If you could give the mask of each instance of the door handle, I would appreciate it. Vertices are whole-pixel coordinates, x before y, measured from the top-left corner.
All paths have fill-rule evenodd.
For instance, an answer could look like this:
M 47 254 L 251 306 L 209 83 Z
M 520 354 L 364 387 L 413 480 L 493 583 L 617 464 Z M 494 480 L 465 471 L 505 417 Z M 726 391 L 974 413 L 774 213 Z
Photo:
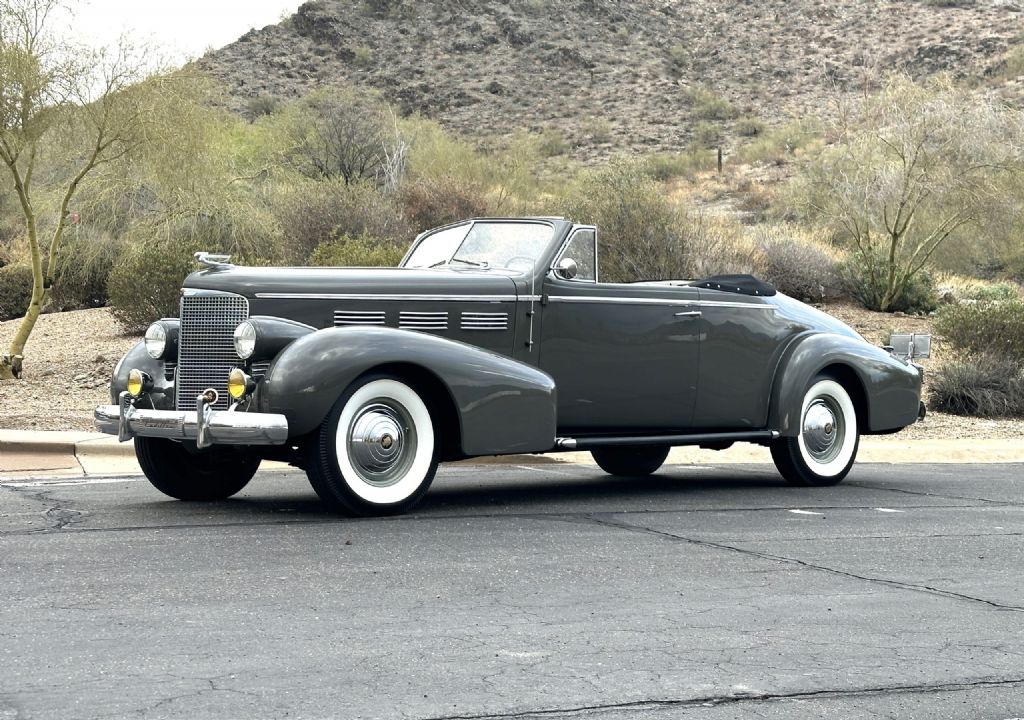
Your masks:
M 683 312 L 679 312 L 675 313 L 675 317 L 700 317 L 703 313 L 700 311 L 685 311 Z

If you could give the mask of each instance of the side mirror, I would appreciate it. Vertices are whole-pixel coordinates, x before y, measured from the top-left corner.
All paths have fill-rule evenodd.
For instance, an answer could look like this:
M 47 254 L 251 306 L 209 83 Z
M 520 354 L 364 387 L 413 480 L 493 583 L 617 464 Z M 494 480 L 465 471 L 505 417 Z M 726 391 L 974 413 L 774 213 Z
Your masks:
M 561 279 L 570 280 L 574 279 L 578 273 L 578 264 L 572 259 L 564 256 L 557 264 L 554 269 L 555 275 Z

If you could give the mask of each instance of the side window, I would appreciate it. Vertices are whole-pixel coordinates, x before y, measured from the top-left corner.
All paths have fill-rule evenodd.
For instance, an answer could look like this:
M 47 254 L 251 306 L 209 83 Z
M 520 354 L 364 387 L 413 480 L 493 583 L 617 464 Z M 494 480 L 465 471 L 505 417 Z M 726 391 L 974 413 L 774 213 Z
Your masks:
M 578 269 L 575 281 L 583 281 L 596 282 L 597 277 L 596 248 L 596 234 L 594 229 L 580 229 L 574 233 L 562 254 L 560 258 L 570 258 L 576 262 Z

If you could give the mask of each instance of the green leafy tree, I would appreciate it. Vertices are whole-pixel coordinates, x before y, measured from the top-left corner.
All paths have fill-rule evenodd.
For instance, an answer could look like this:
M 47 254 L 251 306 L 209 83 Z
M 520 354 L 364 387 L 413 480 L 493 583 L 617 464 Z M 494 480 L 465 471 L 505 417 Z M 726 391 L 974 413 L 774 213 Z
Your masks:
M 141 78 L 141 66 L 135 62 L 130 48 L 124 44 L 111 53 L 101 54 L 70 46 L 48 30 L 60 5 L 58 0 L 0 0 L 0 162 L 6 171 L 24 219 L 24 235 L 33 272 L 33 288 L 28 308 L 6 354 L 0 357 L 0 379 L 21 377 L 24 349 L 40 313 L 47 302 L 57 266 L 57 256 L 70 217 L 69 206 L 84 181 L 96 169 L 119 158 L 143 141 L 140 94 L 130 88 Z M 53 214 L 43 213 L 47 196 L 55 198 Z M 51 151 L 60 147 L 59 157 Z
M 942 80 L 921 86 L 903 78 L 896 78 L 861 108 L 846 125 L 836 128 L 838 141 L 815 160 L 800 183 L 810 216 L 828 221 L 850 247 L 859 295 L 869 309 L 890 310 L 928 265 L 936 251 L 951 238 L 964 234 L 979 221 L 1004 184 L 1004 175 L 1020 171 L 1020 116 Z

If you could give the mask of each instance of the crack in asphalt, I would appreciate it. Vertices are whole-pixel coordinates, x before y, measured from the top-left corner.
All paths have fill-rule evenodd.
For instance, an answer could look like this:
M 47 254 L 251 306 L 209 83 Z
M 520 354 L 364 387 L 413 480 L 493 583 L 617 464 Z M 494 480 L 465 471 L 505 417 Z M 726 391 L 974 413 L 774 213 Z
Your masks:
M 619 522 L 602 516 L 606 514 L 580 515 L 580 519 L 604 526 L 647 534 L 703 547 L 734 552 L 760 559 L 795 565 L 857 580 L 889 586 L 894 588 L 940 596 L 984 605 L 999 610 L 1018 612 L 1024 612 L 1024 606 L 1008 605 L 989 600 L 926 585 L 863 575 L 802 560 L 722 543 L 691 538 L 664 531 L 624 522 Z
M 981 688 L 1008 687 L 1024 684 L 1024 678 L 1011 678 L 935 684 L 881 686 L 842 690 L 836 689 L 801 691 L 786 693 L 745 693 L 685 699 L 645 700 L 620 703 L 597 704 L 588 706 L 531 710 L 509 713 L 487 714 L 468 714 L 433 716 L 421 720 L 527 720 L 534 718 L 583 716 L 612 710 L 641 711 L 665 708 L 686 708 L 722 706 L 749 703 L 777 702 L 789 700 L 825 699 L 842 699 L 897 694 L 925 694 L 966 691 Z
M 945 493 L 935 493 L 923 491 L 919 491 L 848 481 L 844 485 L 865 489 L 890 492 L 914 496 L 940 498 L 954 500 L 973 501 L 989 505 L 1018 506 L 1024 505 L 1024 503 L 1010 500 L 996 500 L 988 498 L 983 498 L 971 496 L 965 496 L 953 495 Z
M 82 520 L 87 514 L 70 508 L 73 503 L 66 501 L 58 501 L 51 497 L 52 490 L 44 490 L 12 487 L 8 485 L 0 486 L 1 488 L 20 496 L 39 503 L 47 508 L 41 515 L 51 523 L 49 527 L 9 532 L 0 532 L 0 536 L 13 535 L 31 535 L 57 533 Z
M 107 533 L 179 530 L 249 527 L 265 527 L 299 525 L 325 525 L 375 523 L 396 523 L 425 521 L 525 519 L 542 520 L 584 519 L 605 514 L 620 516 L 686 514 L 767 512 L 788 512 L 793 506 L 724 508 L 688 508 L 625 510 L 608 513 L 580 512 L 576 513 L 562 511 L 522 513 L 518 512 L 426 515 L 413 513 L 401 516 L 360 518 L 339 516 L 305 518 L 293 515 L 276 519 L 197 523 L 130 525 L 111 527 L 70 527 L 82 521 L 88 513 L 54 506 L 46 517 L 56 520 L 51 527 L 33 529 L 0 531 L 0 537 L 69 533 Z M 786 541 L 846 539 L 884 540 L 889 539 L 930 539 L 986 537 L 1021 537 L 1023 532 L 994 532 L 990 533 L 946 533 L 928 534 L 815 536 L 810 538 L 787 538 Z M 0 484 L 1 488 L 48 505 L 54 505 L 48 496 L 53 490 L 41 490 L 35 485 L 31 490 Z M 866 511 L 875 510 L 875 505 L 855 506 L 843 505 L 839 506 L 810 506 L 817 512 Z M 963 510 L 978 506 L 956 505 L 901 505 L 899 509 L 914 510 Z

